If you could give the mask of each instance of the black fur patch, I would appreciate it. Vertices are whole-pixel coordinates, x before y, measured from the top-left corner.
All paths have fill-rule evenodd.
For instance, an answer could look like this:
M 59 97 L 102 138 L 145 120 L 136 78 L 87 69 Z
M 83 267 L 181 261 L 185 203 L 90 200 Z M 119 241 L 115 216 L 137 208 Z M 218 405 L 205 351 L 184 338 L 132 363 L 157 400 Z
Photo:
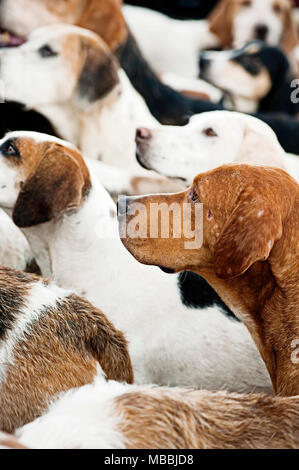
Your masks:
M 190 99 L 161 82 L 158 77 L 143 56 L 136 41 L 131 33 L 129 32 L 126 43 L 117 51 L 118 56 L 122 67 L 125 71 L 136 90 L 143 96 L 151 112 L 162 124 L 171 125 L 186 125 L 192 115 L 204 112 L 224 109 L 222 105 L 211 103 L 207 101 Z
M 44 133 L 55 136 L 58 136 L 53 127 L 47 119 L 36 111 L 27 110 L 23 104 L 14 102 L 6 102 L 0 105 L 0 139 L 8 132 L 21 130 L 28 131 L 34 131 Z
M 178 282 L 181 295 L 181 299 L 184 305 L 191 308 L 195 308 L 202 309 L 216 305 L 222 309 L 224 314 L 228 317 L 236 321 L 240 321 L 220 298 L 214 290 L 203 278 L 196 274 L 191 272 L 184 272 L 180 273 Z
M 206 17 L 209 12 L 213 9 L 217 2 L 217 0 L 150 0 L 125 0 L 125 3 L 137 6 L 141 6 L 155 10 L 177 19 L 201 19 Z

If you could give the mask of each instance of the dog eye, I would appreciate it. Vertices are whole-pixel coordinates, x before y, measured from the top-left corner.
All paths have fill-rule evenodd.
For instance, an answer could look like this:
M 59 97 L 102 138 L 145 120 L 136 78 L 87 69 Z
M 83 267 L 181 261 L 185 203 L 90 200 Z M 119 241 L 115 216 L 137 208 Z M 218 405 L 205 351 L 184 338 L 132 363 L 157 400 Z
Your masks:
M 192 187 L 189 193 L 188 198 L 190 202 L 200 202 L 200 198 L 198 193 L 197 190 L 193 187 Z
M 207 136 L 208 137 L 216 137 L 218 136 L 216 132 L 215 132 L 213 128 L 208 128 L 203 130 L 203 134 Z
M 18 149 L 17 149 L 11 141 L 7 141 L 0 147 L 0 151 L 4 157 L 15 157 L 19 158 L 20 156 Z
M 241 6 L 246 7 L 250 7 L 252 3 L 251 0 L 244 0 L 241 4 Z
M 43 45 L 38 51 L 39 55 L 43 58 L 47 58 L 57 56 L 58 54 L 48 45 Z
M 281 5 L 277 4 L 274 4 L 273 7 L 273 11 L 278 14 L 282 12 L 282 8 Z

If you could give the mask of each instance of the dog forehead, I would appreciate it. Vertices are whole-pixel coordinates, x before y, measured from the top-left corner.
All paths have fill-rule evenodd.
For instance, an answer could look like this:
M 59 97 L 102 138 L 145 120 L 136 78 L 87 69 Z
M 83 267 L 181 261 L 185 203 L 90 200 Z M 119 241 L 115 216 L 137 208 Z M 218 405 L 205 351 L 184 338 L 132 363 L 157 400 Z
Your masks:
M 45 41 L 57 40 L 61 40 L 69 36 L 76 38 L 81 38 L 89 41 L 94 44 L 103 45 L 104 43 L 97 34 L 89 30 L 73 25 L 62 23 L 56 23 L 58 24 L 43 26 L 36 29 L 30 34 L 28 39 L 31 43 L 31 41 L 47 40 Z

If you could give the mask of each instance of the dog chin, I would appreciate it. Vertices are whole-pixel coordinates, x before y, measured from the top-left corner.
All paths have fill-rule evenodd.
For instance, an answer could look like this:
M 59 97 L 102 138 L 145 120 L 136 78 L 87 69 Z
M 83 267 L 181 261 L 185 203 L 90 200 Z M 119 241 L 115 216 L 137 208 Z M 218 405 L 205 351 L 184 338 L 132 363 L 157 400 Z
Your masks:
M 141 167 L 147 170 L 151 170 L 151 169 L 149 165 L 145 165 L 145 164 L 141 157 L 140 153 L 137 148 L 136 154 L 136 158 L 138 162 Z

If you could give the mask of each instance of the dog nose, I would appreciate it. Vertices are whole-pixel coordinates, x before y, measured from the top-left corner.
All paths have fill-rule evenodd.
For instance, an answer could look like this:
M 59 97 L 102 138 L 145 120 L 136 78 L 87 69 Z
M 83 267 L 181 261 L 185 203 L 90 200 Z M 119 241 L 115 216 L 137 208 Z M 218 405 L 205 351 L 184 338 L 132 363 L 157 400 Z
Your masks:
M 149 128 L 141 127 L 136 130 L 136 142 L 139 143 L 144 142 L 150 140 L 152 136 L 152 133 Z
M 256 38 L 261 40 L 265 40 L 269 30 L 267 26 L 268 25 L 262 24 L 258 24 L 255 28 L 255 36 Z
M 200 74 L 204 72 L 204 71 L 207 67 L 210 61 L 206 56 L 204 52 L 202 52 L 199 57 L 199 62 Z

